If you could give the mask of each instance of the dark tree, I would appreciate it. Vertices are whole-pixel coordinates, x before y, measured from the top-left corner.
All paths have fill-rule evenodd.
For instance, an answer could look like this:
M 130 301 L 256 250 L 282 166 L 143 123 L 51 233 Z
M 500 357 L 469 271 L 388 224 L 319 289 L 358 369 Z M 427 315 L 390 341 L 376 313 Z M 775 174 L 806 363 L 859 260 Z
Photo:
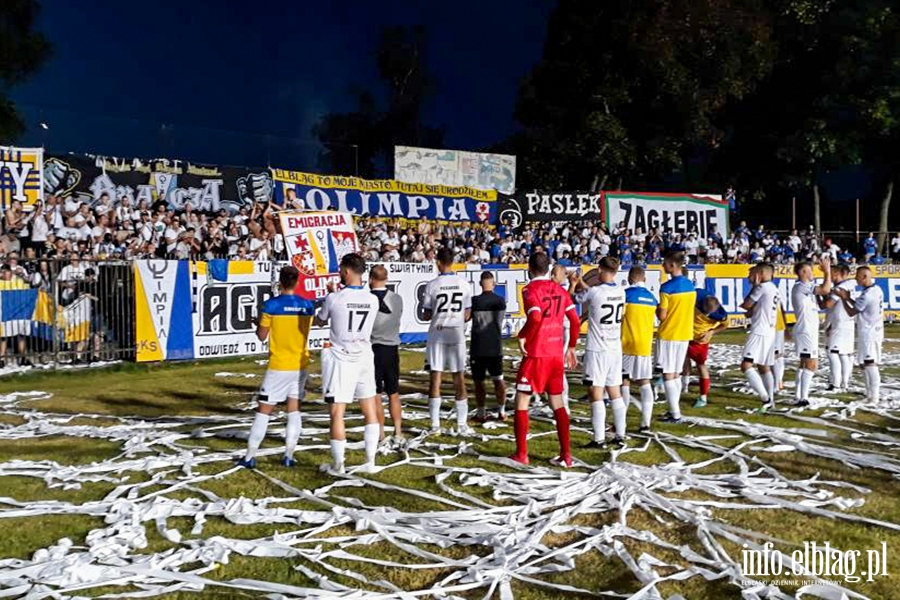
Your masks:
M 16 85 L 21 83 L 38 70 L 50 55 L 50 45 L 44 35 L 34 30 L 36 20 L 42 6 L 35 0 L 4 0 L 0 9 L 0 142 L 11 142 L 24 132 L 25 126 L 9 96 L 10 90 Z
M 423 124 L 422 112 L 434 91 L 434 80 L 427 68 L 426 52 L 427 38 L 424 26 L 410 27 L 393 27 L 382 30 L 375 56 L 380 77 L 385 89 L 382 93 L 363 91 L 353 92 L 357 99 L 357 107 L 353 112 L 328 114 L 315 125 L 313 133 L 326 149 L 319 156 L 319 168 L 326 172 L 345 174 L 357 174 L 363 177 L 392 176 L 394 145 L 441 147 L 443 142 L 443 130 Z M 384 102 L 379 103 L 377 97 L 385 97 Z
M 524 185 L 580 188 L 659 184 L 674 171 L 685 171 L 688 160 L 697 153 L 716 148 L 724 134 L 716 125 L 716 116 L 729 102 L 753 92 L 757 82 L 769 72 L 774 55 L 769 17 L 760 0 L 611 0 L 596 2 L 589 0 L 561 0 L 550 21 L 542 59 L 522 85 L 515 115 L 525 129 L 513 141 L 523 162 Z

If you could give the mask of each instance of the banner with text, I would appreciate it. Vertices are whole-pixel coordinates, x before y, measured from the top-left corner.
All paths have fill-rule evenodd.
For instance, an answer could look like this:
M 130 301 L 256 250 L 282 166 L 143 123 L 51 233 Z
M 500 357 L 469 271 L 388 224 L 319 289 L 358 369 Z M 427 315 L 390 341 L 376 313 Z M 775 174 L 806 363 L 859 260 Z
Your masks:
M 600 220 L 602 216 L 602 193 L 594 193 L 579 191 L 547 191 L 535 190 L 528 192 L 521 192 L 513 196 L 505 196 L 501 197 L 500 220 L 515 229 L 528 222 L 547 222 Z
M 177 160 L 161 159 L 145 160 L 83 155 L 66 155 L 48 157 L 44 165 L 43 189 L 46 193 L 66 197 L 73 196 L 91 205 L 98 203 L 105 194 L 113 207 L 117 206 L 123 198 L 128 198 L 135 208 L 141 201 L 149 205 L 163 198 L 170 209 L 181 210 L 188 204 L 196 211 L 215 212 L 224 209 L 233 214 L 256 203 L 267 203 L 272 197 L 273 185 L 268 168 L 252 169 L 203 165 Z
M 604 192 L 603 208 L 605 222 L 610 229 L 617 227 L 624 223 L 624 227 L 633 231 L 639 229 L 645 233 L 654 228 L 669 229 L 681 234 L 696 231 L 700 237 L 708 237 L 714 229 L 726 239 L 728 235 L 729 223 L 729 204 L 717 195 L 705 195 L 617 192 Z
M 337 212 L 304 213 L 296 212 L 282 212 L 279 216 L 286 247 L 292 264 L 301 272 L 296 292 L 301 296 L 312 301 L 325 296 L 329 282 L 339 282 L 339 262 L 345 255 L 358 251 L 358 244 L 352 214 Z
M 138 362 L 149 361 L 209 358 L 262 354 L 268 351 L 268 344 L 256 339 L 254 322 L 262 305 L 274 292 L 278 272 L 283 263 L 239 261 L 228 262 L 224 274 L 204 262 L 148 260 L 135 262 L 137 357 Z M 424 316 L 423 298 L 426 285 L 438 275 L 435 266 L 429 263 L 381 263 L 388 271 L 388 287 L 403 297 L 404 309 L 401 321 L 401 340 L 404 344 L 425 342 L 429 325 Z M 728 313 L 730 327 L 745 327 L 746 315 L 739 307 L 750 288 L 747 276 L 750 265 L 709 265 L 689 270 L 689 275 L 696 285 L 716 295 Z M 480 293 L 479 281 L 482 270 L 491 270 L 495 278 L 496 292 L 507 300 L 507 312 L 502 329 L 505 336 L 514 335 L 525 322 L 521 289 L 529 282 L 526 265 L 486 265 L 457 271 L 469 280 L 475 294 Z M 885 320 L 900 319 L 900 265 L 875 267 L 876 281 L 885 294 Z M 788 323 L 794 322 L 789 291 L 796 279 L 788 266 L 779 266 L 775 282 L 781 293 Z M 647 269 L 647 288 L 657 297 L 664 276 L 657 265 Z M 310 349 L 322 349 L 328 329 L 314 327 L 310 336 Z M 615 281 L 621 285 L 627 284 L 627 269 L 622 269 Z
M 320 211 L 335 210 L 359 216 L 363 215 L 388 218 L 422 219 L 454 222 L 497 223 L 497 193 L 493 190 L 482 190 L 471 188 L 409 183 L 393 180 L 368 180 L 352 177 L 321 175 L 273 169 L 272 175 L 275 186 L 275 202 L 289 209 Z
M 506 194 L 515 193 L 516 157 L 512 155 L 400 146 L 396 146 L 394 160 L 395 179 L 402 182 L 456 186 L 466 186 L 479 189 L 494 190 Z
M 3 211 L 10 206 L 13 201 L 21 202 L 25 211 L 31 211 L 37 203 L 43 201 L 43 189 L 42 178 L 44 153 L 43 148 L 23 148 L 0 146 L 0 207 Z

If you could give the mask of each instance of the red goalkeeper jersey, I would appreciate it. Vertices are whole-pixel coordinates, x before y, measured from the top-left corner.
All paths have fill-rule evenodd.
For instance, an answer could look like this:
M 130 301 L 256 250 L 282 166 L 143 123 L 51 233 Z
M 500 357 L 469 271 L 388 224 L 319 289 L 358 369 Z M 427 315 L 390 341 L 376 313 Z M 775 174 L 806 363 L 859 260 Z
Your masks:
M 561 357 L 564 353 L 564 332 L 566 319 L 568 319 L 570 332 L 569 347 L 575 347 L 579 336 L 580 324 L 573 300 L 562 287 L 548 278 L 536 278 L 526 285 L 522 292 L 527 322 L 517 336 L 525 340 L 525 350 L 528 357 Z

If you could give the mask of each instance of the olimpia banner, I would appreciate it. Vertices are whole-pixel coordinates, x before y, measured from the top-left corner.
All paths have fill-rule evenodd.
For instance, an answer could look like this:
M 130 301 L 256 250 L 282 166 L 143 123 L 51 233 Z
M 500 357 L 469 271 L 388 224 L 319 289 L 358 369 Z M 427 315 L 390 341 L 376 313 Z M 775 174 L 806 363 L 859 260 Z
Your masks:
M 62 197 L 73 196 L 90 205 L 98 204 L 105 195 L 112 206 L 117 206 L 123 198 L 128 198 L 133 207 L 144 201 L 148 206 L 163 199 L 171 209 L 182 210 L 189 204 L 194 211 L 215 212 L 224 209 L 233 214 L 244 208 L 250 208 L 257 203 L 267 203 L 272 197 L 273 186 L 268 168 L 249 168 L 206 165 L 172 159 L 123 159 L 111 157 L 72 154 L 48 157 L 44 164 L 42 187 L 44 192 Z
M 21 203 L 26 211 L 32 210 L 37 203 L 43 201 L 43 192 L 42 177 L 44 153 L 43 148 L 23 148 L 0 146 L 0 207 L 3 211 L 10 206 L 13 201 L 17 201 Z
M 686 234 L 695 231 L 702 237 L 709 237 L 714 230 L 727 239 L 729 226 L 729 203 L 717 195 L 702 195 L 666 193 L 621 192 L 603 192 L 603 213 L 606 226 L 611 229 L 622 226 L 633 231 L 639 229 L 646 233 L 652 229 L 669 230 L 682 234 Z
M 422 219 L 452 222 L 471 222 L 487 224 L 496 224 L 498 211 L 496 191 L 475 189 L 471 187 L 434 185 L 409 183 L 393 180 L 369 180 L 353 177 L 321 175 L 277 169 L 272 169 L 275 202 L 287 209 L 318 211 L 335 210 L 357 216 L 368 216 L 390 218 Z

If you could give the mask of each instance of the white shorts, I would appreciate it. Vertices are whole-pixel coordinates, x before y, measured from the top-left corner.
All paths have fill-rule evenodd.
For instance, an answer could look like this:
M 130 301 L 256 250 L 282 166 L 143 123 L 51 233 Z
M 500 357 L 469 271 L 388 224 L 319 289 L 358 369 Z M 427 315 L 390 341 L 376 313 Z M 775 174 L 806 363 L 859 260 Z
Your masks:
M 745 343 L 742 354 L 743 360 L 748 360 L 758 365 L 769 366 L 774 366 L 775 360 L 775 335 L 769 336 L 765 335 L 750 333 Z
M 638 356 L 624 355 L 622 360 L 623 368 L 623 376 L 631 380 L 650 380 L 653 376 L 653 364 L 650 356 Z
M 852 355 L 854 350 L 854 329 L 837 329 L 829 332 L 826 337 L 826 347 L 829 352 L 834 352 L 845 355 Z
M 281 371 L 268 369 L 265 373 L 258 395 L 258 402 L 262 404 L 273 405 L 279 404 L 289 398 L 301 400 L 305 398 L 305 390 L 308 373 L 306 370 L 292 371 Z
M 596 387 L 619 386 L 622 384 L 622 371 L 623 360 L 621 352 L 608 352 L 586 351 L 584 355 L 584 377 L 591 382 L 592 386 Z
M 819 346 L 819 339 L 818 330 L 811 332 L 794 333 L 794 341 L 795 351 L 798 357 L 807 357 L 813 359 L 818 358 Z
M 784 356 L 785 352 L 785 330 L 776 330 L 775 337 L 775 347 L 774 351 L 777 356 Z
M 431 371 L 440 372 L 458 373 L 464 371 L 466 366 L 466 347 L 465 343 L 448 344 L 436 342 L 428 341 L 426 348 L 426 353 L 427 369 Z
M 881 363 L 882 342 L 883 338 L 870 338 L 858 337 L 857 362 L 858 365 L 863 365 L 868 361 L 872 361 L 877 365 Z
M 689 341 L 679 341 L 665 340 L 659 339 L 657 347 L 657 365 L 663 373 L 675 373 L 680 374 L 683 370 L 688 348 Z
M 356 362 L 344 361 L 336 358 L 330 349 L 322 349 L 322 379 L 323 393 L 326 403 L 338 403 L 347 404 L 351 403 L 356 399 L 364 399 L 376 396 L 377 392 L 374 369 L 374 354 L 365 354 Z

